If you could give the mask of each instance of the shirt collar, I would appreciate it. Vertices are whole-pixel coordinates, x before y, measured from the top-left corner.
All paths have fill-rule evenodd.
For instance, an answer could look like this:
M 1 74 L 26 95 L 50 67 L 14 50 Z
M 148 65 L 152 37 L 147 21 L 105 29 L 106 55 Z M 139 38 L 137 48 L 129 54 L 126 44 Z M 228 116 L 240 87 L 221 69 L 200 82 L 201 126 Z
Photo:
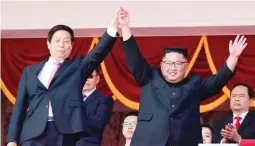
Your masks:
M 48 62 L 49 64 L 53 64 L 58 60 L 56 60 L 51 57 L 50 56 Z M 62 64 L 64 60 L 60 60 L 60 61 Z
M 245 118 L 249 111 L 248 111 L 246 112 L 245 112 L 239 115 L 240 118 L 241 116 L 242 120 Z M 236 116 L 237 118 L 237 115 L 233 113 L 233 118 L 234 120 Z
M 89 97 L 96 89 L 95 87 L 94 89 L 90 91 L 85 93 L 86 97 Z

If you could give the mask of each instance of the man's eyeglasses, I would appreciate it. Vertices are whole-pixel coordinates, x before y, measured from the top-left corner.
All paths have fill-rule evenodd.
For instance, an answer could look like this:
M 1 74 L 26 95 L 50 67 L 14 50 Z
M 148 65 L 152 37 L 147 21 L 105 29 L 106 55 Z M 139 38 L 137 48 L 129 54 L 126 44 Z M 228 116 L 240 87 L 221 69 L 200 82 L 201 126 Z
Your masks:
M 126 122 L 122 123 L 122 126 L 125 127 L 130 127 L 128 126 L 135 127 L 137 125 L 137 121 L 133 121 L 135 122 Z
M 184 65 L 182 64 L 185 64 L 188 62 L 175 61 L 177 62 L 167 61 L 162 61 L 167 68 L 170 68 L 173 64 L 176 68 L 180 68 Z

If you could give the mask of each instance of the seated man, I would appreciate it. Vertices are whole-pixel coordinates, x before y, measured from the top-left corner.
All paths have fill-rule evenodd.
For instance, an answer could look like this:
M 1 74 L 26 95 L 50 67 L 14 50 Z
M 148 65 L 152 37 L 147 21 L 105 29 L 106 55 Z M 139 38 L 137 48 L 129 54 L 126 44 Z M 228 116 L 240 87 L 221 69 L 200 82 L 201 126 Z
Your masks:
M 214 130 L 213 129 L 209 124 L 203 123 L 202 125 L 201 123 L 202 133 L 202 143 L 205 144 L 211 144 L 212 143 L 212 139 L 214 134 Z
M 112 97 L 109 97 L 102 94 L 96 89 L 96 85 L 98 84 L 100 79 L 99 74 L 99 69 L 95 69 L 97 70 L 94 70 L 91 76 L 87 79 L 82 91 L 83 97 L 84 105 L 86 109 L 86 113 L 88 118 L 88 125 L 89 131 L 88 133 L 84 133 L 83 138 L 80 139 L 76 144 L 76 146 L 101 146 L 102 135 L 104 130 L 104 129 L 109 122 L 112 114 L 112 111 L 114 103 Z
M 241 139 L 255 139 L 255 115 L 250 111 L 249 110 L 250 105 L 252 102 L 253 93 L 251 87 L 245 84 L 237 84 L 235 85 L 234 85 L 231 92 L 230 103 L 230 107 L 233 113 L 234 114 L 232 114 L 217 121 L 216 121 L 214 126 L 215 132 L 215 141 L 219 143 L 219 142 L 224 143 L 239 143 Z
M 133 136 L 133 134 L 135 130 L 138 118 L 138 114 L 135 112 L 130 112 L 132 113 L 128 113 L 125 118 L 123 124 L 122 123 L 123 127 L 122 132 L 126 140 L 125 146 L 130 146 L 131 140 Z

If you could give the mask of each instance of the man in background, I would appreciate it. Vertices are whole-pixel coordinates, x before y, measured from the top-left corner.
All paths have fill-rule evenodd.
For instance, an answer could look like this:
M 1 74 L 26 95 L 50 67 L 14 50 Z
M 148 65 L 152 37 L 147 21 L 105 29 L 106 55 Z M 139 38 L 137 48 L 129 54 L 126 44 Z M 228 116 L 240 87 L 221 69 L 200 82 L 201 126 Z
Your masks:
M 138 114 L 135 112 L 131 112 L 127 114 L 122 124 L 123 128 L 122 127 L 122 132 L 125 138 L 125 146 L 130 146 L 131 141 L 135 130 L 136 128 L 138 118 Z
M 237 83 L 239 84 L 234 85 L 231 92 L 230 103 L 230 108 L 232 112 L 232 114 L 225 117 L 215 122 L 214 126 L 215 132 L 215 142 L 220 143 L 238 143 L 243 139 L 255 139 L 255 114 L 250 111 L 249 109 L 251 104 L 253 100 L 253 92 L 251 87 L 247 85 L 242 83 Z
M 86 112 L 87 120 L 87 124 L 89 129 L 88 132 L 84 133 L 83 137 L 77 142 L 76 146 L 101 146 L 102 137 L 104 129 L 109 122 L 111 118 L 114 102 L 112 97 L 106 96 L 102 94 L 98 91 L 96 87 L 100 80 L 99 72 L 98 68 L 93 71 L 93 72 L 91 76 L 86 81 L 82 91 L 82 95 Z

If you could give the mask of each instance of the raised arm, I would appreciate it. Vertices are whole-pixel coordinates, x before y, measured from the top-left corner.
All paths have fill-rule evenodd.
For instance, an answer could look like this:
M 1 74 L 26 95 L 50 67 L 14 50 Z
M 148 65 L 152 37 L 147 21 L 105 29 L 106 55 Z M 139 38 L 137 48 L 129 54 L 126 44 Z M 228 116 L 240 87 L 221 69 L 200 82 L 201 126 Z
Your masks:
M 123 40 L 123 44 L 124 52 L 126 56 L 128 67 L 130 71 L 133 75 L 137 83 L 141 86 L 147 83 L 151 77 L 151 70 L 150 66 L 145 59 L 139 50 L 138 46 L 134 37 L 133 36 L 129 26 L 129 15 L 127 11 L 123 9 L 122 8 L 119 14 L 118 21 L 119 21 L 122 32 Z
M 80 58 L 80 63 L 82 74 L 82 78 L 83 76 L 85 81 L 100 64 L 104 59 L 110 51 L 114 45 L 116 41 L 118 36 L 117 31 L 118 25 L 119 25 L 117 17 L 118 12 L 114 21 L 109 27 L 108 27 L 106 32 L 103 35 L 99 42 L 95 47 L 95 48 L 91 50 L 87 56 Z
M 225 65 L 218 71 L 218 73 L 213 76 L 210 77 L 205 80 L 202 81 L 201 86 L 201 100 L 203 100 L 210 97 L 215 95 L 221 91 L 222 89 L 234 75 L 234 71 L 236 67 L 238 59 L 241 54 L 246 47 L 247 46 L 246 39 L 243 35 L 240 39 L 239 35 L 235 38 L 234 42 L 230 41 L 229 46 L 229 50 L 230 54 L 227 60 Z

